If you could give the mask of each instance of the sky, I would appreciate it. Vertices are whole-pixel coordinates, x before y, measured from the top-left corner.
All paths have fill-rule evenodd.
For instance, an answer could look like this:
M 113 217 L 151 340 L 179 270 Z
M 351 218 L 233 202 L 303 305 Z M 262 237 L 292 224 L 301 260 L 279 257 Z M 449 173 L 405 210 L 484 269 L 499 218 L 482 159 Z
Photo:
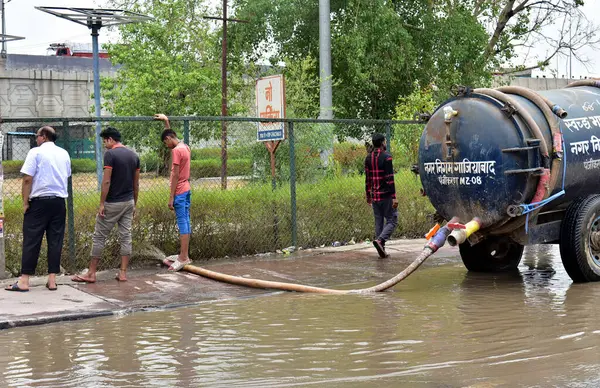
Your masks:
M 47 55 L 46 49 L 50 43 L 62 43 L 66 42 L 81 43 L 91 43 L 90 31 L 85 27 L 70 21 L 62 19 L 35 9 L 34 6 L 67 7 L 84 7 L 95 8 L 104 6 L 106 1 L 100 0 L 12 0 L 5 5 L 6 11 L 6 34 L 26 37 L 23 41 L 7 42 L 7 53 L 42 55 Z M 586 67 L 574 60 L 572 64 L 572 78 L 589 77 L 600 77 L 600 49 L 596 50 L 590 46 L 580 51 L 579 54 L 590 59 Z M 553 76 L 552 70 L 556 71 L 559 77 L 568 76 L 569 70 L 568 57 L 552 59 L 550 66 L 545 71 L 535 70 L 533 76 Z M 520 58 L 526 59 L 526 65 L 533 65 L 552 49 L 542 45 L 528 53 L 522 51 Z M 586 0 L 582 11 L 592 20 L 598 20 L 595 15 L 600 15 L 600 0 Z M 99 39 L 100 43 L 118 40 L 118 34 L 113 31 L 101 29 Z M 552 34 L 558 27 L 549 30 Z

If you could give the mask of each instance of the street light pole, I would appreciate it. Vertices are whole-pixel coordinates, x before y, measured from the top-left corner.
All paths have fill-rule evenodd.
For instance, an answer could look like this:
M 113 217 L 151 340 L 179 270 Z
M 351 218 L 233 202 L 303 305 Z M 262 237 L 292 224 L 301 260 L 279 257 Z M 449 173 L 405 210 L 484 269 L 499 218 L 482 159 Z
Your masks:
M 94 89 L 95 111 L 97 119 L 96 123 L 95 134 L 96 166 L 98 191 L 102 190 L 101 189 L 103 165 L 102 152 L 102 144 L 100 136 L 101 130 L 101 123 L 100 119 L 101 115 L 101 104 L 99 68 L 99 56 L 98 31 L 100 27 L 94 23 L 91 27 L 93 58 L 93 67 Z
M 330 8 L 330 0 L 319 0 L 319 47 L 320 99 L 320 119 L 333 119 L 332 100 L 332 78 L 331 55 Z M 329 160 L 333 152 L 333 139 L 326 139 L 329 141 L 320 152 L 322 166 L 327 167 L 329 164 Z
M 101 103 L 99 57 L 99 46 L 98 39 L 100 27 L 107 27 L 120 25 L 129 23 L 144 22 L 153 18 L 141 14 L 119 9 L 101 9 L 66 7 L 35 7 L 36 9 L 76 23 L 85 26 L 91 30 L 93 53 L 93 68 L 95 111 L 96 118 L 95 143 L 97 181 L 98 190 L 101 189 L 103 164 L 102 155 L 102 143 L 100 139 L 101 125 Z
M 1 4 L 2 22 L 2 36 L 6 35 L 6 28 L 5 7 L 5 0 L 1 0 Z M 6 48 L 6 42 L 4 39 L 2 42 L 2 49 L 0 54 L 2 58 L 6 58 L 7 53 Z

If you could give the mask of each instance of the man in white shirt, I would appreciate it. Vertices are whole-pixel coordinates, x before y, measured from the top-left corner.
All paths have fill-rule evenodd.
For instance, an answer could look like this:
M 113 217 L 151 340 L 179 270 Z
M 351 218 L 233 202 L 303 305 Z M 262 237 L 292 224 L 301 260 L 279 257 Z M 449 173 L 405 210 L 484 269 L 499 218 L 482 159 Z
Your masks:
M 60 272 L 60 261 L 64 237 L 66 214 L 65 200 L 68 196 L 67 189 L 68 178 L 71 174 L 71 162 L 67 151 L 55 145 L 56 133 L 52 127 L 44 126 L 37 131 L 36 140 L 38 146 L 29 151 L 21 170 L 23 175 L 22 190 L 24 216 L 23 225 L 23 240 L 21 276 L 17 282 L 5 289 L 9 291 L 17 291 L 24 292 L 29 290 L 29 277 L 35 274 L 42 242 L 45 233 L 48 249 L 48 280 L 45 286 L 50 290 L 57 290 L 55 275 Z

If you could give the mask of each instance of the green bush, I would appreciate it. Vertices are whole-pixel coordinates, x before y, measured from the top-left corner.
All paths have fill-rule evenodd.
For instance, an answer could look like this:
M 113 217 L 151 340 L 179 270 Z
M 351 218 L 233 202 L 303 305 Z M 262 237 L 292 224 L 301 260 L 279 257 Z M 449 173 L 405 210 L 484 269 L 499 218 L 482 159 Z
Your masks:
M 87 173 L 96 172 L 96 161 L 91 159 L 73 159 L 71 160 L 72 172 L 73 174 L 78 173 Z
M 6 161 L 2 161 L 3 171 L 4 169 L 4 174 L 7 175 L 19 174 L 20 170 L 22 167 L 24 161 L 18 160 L 8 160 Z
M 228 256 L 239 256 L 273 251 L 291 245 L 290 186 L 283 186 L 273 191 L 269 183 L 222 191 L 193 188 L 191 212 L 193 232 L 190 247 L 190 256 L 196 260 Z M 297 184 L 297 217 L 298 245 L 307 248 L 324 244 L 329 245 L 335 241 L 346 242 L 353 238 L 358 241 L 373 237 L 373 215 L 364 198 L 364 179 L 359 176 L 342 178 L 326 179 L 313 184 Z M 174 213 L 167 208 L 169 191 L 166 185 L 151 191 L 141 192 L 133 228 L 134 253 L 132 264 L 149 258 L 143 253 L 153 246 L 170 255 L 178 251 L 178 234 Z M 402 198 L 399 205 L 399 225 L 394 237 L 420 237 L 431 227 L 426 216 L 433 210 L 426 198 L 419 195 L 419 184 L 409 171 L 402 170 L 397 176 L 398 195 Z M 88 264 L 99 197 L 97 193 L 76 193 L 74 200 L 74 254 L 70 256 L 68 230 L 63 249 L 63 266 L 68 268 L 71 259 L 76 270 L 84 269 Z M 16 275 L 19 271 L 22 240 L 22 205 L 20 199 L 5 201 L 5 243 L 7 270 Z M 101 261 L 101 268 L 117 267 L 119 262 L 119 247 L 114 230 Z M 37 269 L 42 273 L 46 272 L 47 264 L 44 249 Z
M 193 179 L 209 177 L 219 177 L 221 173 L 221 159 L 206 159 L 204 160 L 191 160 L 190 170 L 191 178 Z M 252 174 L 252 159 L 229 159 L 227 165 L 228 176 L 248 176 Z
M 348 143 L 339 143 L 334 145 L 334 160 L 340 164 L 344 172 L 349 173 L 364 173 L 364 163 L 367 152 L 364 144 Z
M 160 159 L 156 153 L 145 153 L 140 156 L 140 167 L 142 172 L 156 172 L 160 163 Z
M 95 160 L 89 159 L 71 159 L 72 174 L 81 173 L 90 173 L 96 171 L 96 164 Z M 8 161 L 3 161 L 2 163 L 4 170 L 4 174 L 11 175 L 15 175 L 19 174 L 24 162 L 25 161 L 19 160 L 10 160 Z
M 221 159 L 221 147 L 212 147 L 208 148 L 196 148 L 191 150 L 191 156 L 192 160 L 215 159 Z M 228 159 L 242 159 L 248 156 L 248 149 L 245 147 L 232 147 L 228 149 Z

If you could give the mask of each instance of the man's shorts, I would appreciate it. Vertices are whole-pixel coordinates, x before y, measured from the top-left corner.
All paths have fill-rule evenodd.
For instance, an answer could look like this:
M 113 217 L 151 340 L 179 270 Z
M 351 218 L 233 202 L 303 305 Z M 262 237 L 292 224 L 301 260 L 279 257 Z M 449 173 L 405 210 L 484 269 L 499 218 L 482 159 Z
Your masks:
M 191 191 L 188 191 L 181 194 L 175 195 L 173 204 L 176 216 L 179 231 L 181 235 L 191 234 L 190 210 L 191 200 Z

